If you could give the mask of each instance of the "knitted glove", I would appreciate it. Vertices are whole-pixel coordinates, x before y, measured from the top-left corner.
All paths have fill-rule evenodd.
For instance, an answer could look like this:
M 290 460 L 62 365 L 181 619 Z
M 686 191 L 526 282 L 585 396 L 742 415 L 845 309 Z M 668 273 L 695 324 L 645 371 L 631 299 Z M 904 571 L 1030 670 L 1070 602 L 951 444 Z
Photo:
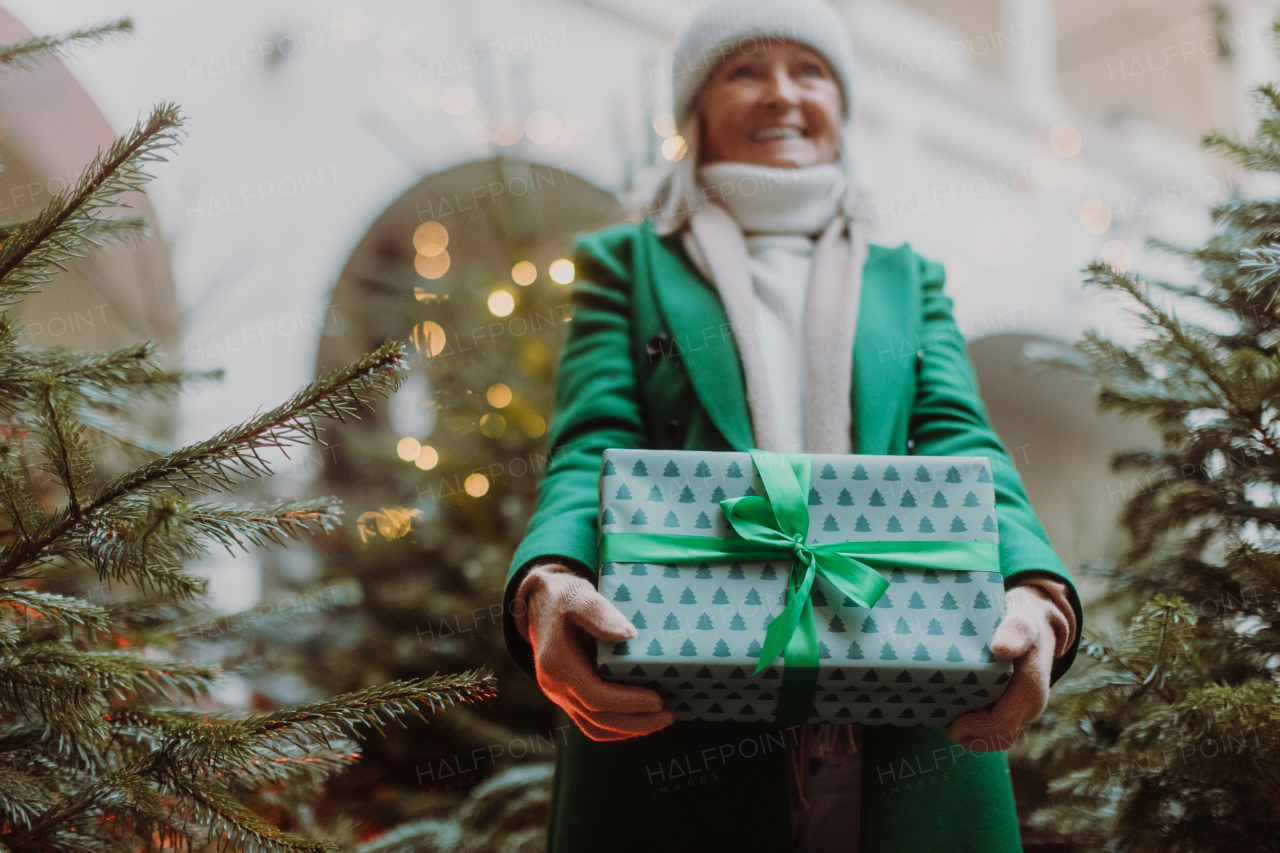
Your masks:
M 594 670 L 595 638 L 617 642 L 636 637 L 636 629 L 614 605 L 599 594 L 592 583 L 560 563 L 541 563 L 533 565 L 517 589 L 513 614 L 517 628 L 532 647 L 537 683 L 548 698 L 563 709 L 584 734 L 596 741 L 614 741 L 648 734 L 673 724 L 674 714 L 663 707 L 662 697 L 652 689 L 603 681 Z
M 998 658 L 1013 659 L 1013 670 L 1004 693 L 991 709 L 967 712 L 954 720 L 947 730 L 949 738 L 973 752 L 1003 751 L 1010 748 L 1022 728 L 1044 710 L 1048 699 L 1052 661 L 1066 653 L 1075 639 L 1076 623 L 1065 582 L 1035 575 L 1006 591 L 1006 613 L 993 638 L 990 651 Z

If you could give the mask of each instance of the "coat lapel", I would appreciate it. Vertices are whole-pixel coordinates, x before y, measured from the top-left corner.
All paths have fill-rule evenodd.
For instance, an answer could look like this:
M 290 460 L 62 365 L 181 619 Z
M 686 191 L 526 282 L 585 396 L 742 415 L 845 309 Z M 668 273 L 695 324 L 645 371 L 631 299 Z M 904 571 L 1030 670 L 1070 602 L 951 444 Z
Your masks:
M 861 454 L 889 454 L 895 452 L 895 431 L 908 403 L 904 395 L 915 390 L 906 371 L 914 369 L 916 347 L 908 342 L 917 334 L 921 305 L 920 288 L 902 267 L 904 248 L 894 251 L 871 245 L 865 267 L 854 351 L 853 412 L 857 429 L 854 452 Z M 905 453 L 905 448 L 898 448 L 896 452 Z M 905 423 L 902 432 L 905 442 Z
M 920 289 L 902 266 L 904 249 L 890 250 L 872 245 L 864 269 L 855 341 L 851 403 L 857 428 L 855 454 L 889 454 L 895 446 L 894 432 L 905 413 L 908 370 L 914 369 L 915 346 L 909 343 L 917 333 L 921 304 Z M 653 284 L 660 310 L 680 353 L 693 386 L 707 414 L 735 450 L 745 451 L 755 447 L 740 360 L 733 340 L 724 331 L 729 328 L 726 312 L 715 287 L 694 270 L 681 249 L 673 249 L 650 233 Z
M 673 251 L 655 237 L 649 244 L 654 247 L 651 260 L 654 287 L 661 312 L 693 386 L 709 417 L 735 450 L 745 451 L 755 447 L 740 361 L 734 341 L 726 332 L 730 327 L 723 304 L 713 285 L 693 270 L 681 251 Z

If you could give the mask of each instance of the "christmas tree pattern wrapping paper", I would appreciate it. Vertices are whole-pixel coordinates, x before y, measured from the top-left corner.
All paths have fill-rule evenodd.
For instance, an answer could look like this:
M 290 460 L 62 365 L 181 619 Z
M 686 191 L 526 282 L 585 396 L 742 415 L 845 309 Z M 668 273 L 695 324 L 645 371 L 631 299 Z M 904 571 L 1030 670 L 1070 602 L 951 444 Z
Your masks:
M 812 621 L 816 629 L 816 675 L 800 681 L 805 693 L 816 676 L 808 722 L 944 727 L 961 714 L 991 705 L 1002 694 L 1013 663 L 993 657 L 989 645 L 1005 611 L 1003 579 L 996 558 L 980 563 L 990 571 L 951 570 L 880 563 L 869 564 L 887 583 L 870 608 L 860 606 L 820 574 L 811 582 Z M 649 686 L 661 693 L 678 720 L 767 721 L 777 719 L 786 660 L 782 655 L 757 673 L 766 631 L 785 606 L 794 558 L 785 552 L 772 559 L 713 558 L 682 562 L 601 560 L 598 589 L 636 626 L 638 636 L 624 643 L 599 642 L 596 669 L 607 680 Z M 811 461 L 792 488 L 808 480 L 806 543 L 978 542 L 992 558 L 998 538 L 989 460 L 985 457 L 792 454 L 785 458 Z M 750 453 L 607 448 L 603 453 L 599 489 L 600 533 L 653 533 L 692 537 L 739 537 L 719 501 L 768 493 Z

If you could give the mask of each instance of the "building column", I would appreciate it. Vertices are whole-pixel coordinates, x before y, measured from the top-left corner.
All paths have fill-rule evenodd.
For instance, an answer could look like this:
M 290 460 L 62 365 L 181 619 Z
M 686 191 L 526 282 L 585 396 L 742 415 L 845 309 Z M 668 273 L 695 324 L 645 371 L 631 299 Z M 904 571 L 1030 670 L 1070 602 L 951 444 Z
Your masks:
M 1056 24 L 1053 0 L 1001 0 L 1001 27 L 998 36 L 1010 39 L 1002 50 L 1002 59 L 1007 80 L 1010 86 L 1032 109 L 1052 111 L 1058 106 Z

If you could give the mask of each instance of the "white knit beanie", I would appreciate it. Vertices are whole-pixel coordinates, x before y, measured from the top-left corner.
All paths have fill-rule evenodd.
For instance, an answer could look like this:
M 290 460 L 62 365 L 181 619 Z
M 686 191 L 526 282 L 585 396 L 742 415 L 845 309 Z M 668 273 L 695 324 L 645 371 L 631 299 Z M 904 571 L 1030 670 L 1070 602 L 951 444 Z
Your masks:
M 854 47 L 846 25 L 834 8 L 825 0 L 712 0 L 700 8 L 683 33 L 673 52 L 672 75 L 675 120 L 680 133 L 686 136 L 686 124 L 708 75 L 725 58 L 737 48 L 748 54 L 762 48 L 772 41 L 787 41 L 802 44 L 816 51 L 828 62 L 842 90 L 843 117 L 847 122 L 853 114 Z

